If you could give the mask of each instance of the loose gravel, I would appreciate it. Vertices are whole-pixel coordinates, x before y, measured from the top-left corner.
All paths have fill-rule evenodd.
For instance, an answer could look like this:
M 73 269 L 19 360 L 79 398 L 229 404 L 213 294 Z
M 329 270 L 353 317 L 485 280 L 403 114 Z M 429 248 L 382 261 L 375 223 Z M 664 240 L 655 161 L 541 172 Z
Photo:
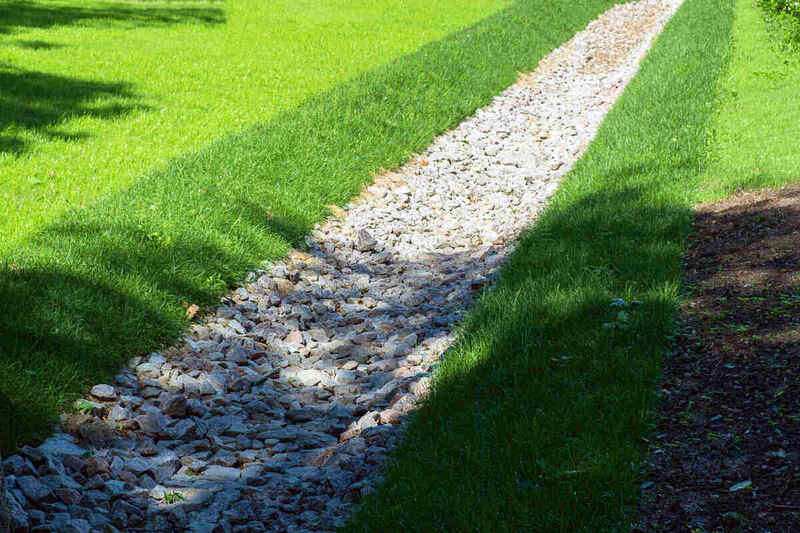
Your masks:
M 606 113 L 634 75 L 651 42 L 680 4 L 680 0 L 644 0 L 613 7 L 544 59 L 536 69 L 397 171 L 383 174 L 345 209 L 331 207 L 335 215 L 308 236 L 309 249 L 254 274 L 178 345 L 164 352 L 134 358 L 113 384 L 99 384 L 76 406 L 79 414 L 63 415 L 61 430 L 38 447 L 27 447 L 4 461 L 17 531 L 286 531 L 333 530 L 380 478 L 381 466 L 401 436 L 404 418 L 427 393 L 435 366 L 453 340 L 453 328 L 478 292 L 491 281 L 522 229 L 531 224 L 595 134 Z

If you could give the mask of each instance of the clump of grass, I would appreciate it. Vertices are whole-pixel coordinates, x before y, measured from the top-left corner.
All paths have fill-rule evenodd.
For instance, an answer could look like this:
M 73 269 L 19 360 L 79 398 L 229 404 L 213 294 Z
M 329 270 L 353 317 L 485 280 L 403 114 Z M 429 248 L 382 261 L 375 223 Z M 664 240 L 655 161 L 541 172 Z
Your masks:
M 695 189 L 701 178 L 707 129 L 714 107 L 715 86 L 729 56 L 733 0 L 687 0 L 654 44 L 639 73 L 608 116 L 596 138 L 533 228 L 523 237 L 495 287 L 484 295 L 467 319 L 457 343 L 436 372 L 432 394 L 414 418 L 378 492 L 365 500 L 345 531 L 628 531 L 638 484 L 641 443 L 648 430 L 666 336 L 670 334 L 680 288 L 680 259 L 689 228 Z
M 772 30 L 780 35 L 781 44 L 785 45 L 795 50 L 800 49 L 800 3 L 795 0 L 758 0 L 754 3 L 761 8 L 772 26 Z
M 84 414 L 88 414 L 92 412 L 96 407 L 93 403 L 83 399 L 81 399 L 76 402 L 75 407 L 78 411 Z
M 177 491 L 169 492 L 164 494 L 164 500 L 167 504 L 171 505 L 180 502 L 185 501 L 185 497 L 182 493 Z

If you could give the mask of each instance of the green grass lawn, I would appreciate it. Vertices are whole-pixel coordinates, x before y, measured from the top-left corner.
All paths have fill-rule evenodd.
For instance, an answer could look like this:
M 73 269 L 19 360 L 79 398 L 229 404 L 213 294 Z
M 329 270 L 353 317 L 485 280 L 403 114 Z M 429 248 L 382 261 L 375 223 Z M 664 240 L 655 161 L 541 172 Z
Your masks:
M 0 419 L 0 440 L 6 449 L 49 432 L 56 414 L 91 384 L 109 380 L 128 356 L 145 353 L 175 339 L 185 328 L 183 301 L 207 306 L 263 260 L 279 258 L 289 246 L 299 246 L 312 226 L 329 214 L 324 205 L 346 203 L 378 169 L 396 167 L 517 79 L 518 72 L 532 70 L 540 59 L 612 4 L 611 0 L 519 0 L 485 19 L 397 59 L 359 74 L 330 88 L 291 108 L 285 100 L 271 118 L 163 163 L 153 159 L 125 184 L 101 191 L 86 205 L 62 203 L 61 214 L 28 230 L 0 252 L 0 389 L 6 396 Z M 333 36 L 345 31 L 344 14 L 393 19 L 380 31 L 367 21 L 361 27 L 371 44 L 347 44 L 338 57 L 325 52 L 325 62 L 348 70 L 348 77 L 381 54 L 414 32 L 406 16 L 417 11 L 424 20 L 464 20 L 446 11 L 469 5 L 477 18 L 480 3 L 451 1 L 428 7 L 424 4 L 332 3 L 318 13 L 318 30 L 307 50 L 334 50 Z M 221 17 L 242 31 L 256 32 L 268 41 L 260 60 L 280 62 L 287 51 L 264 36 L 278 23 L 259 26 L 255 17 L 237 19 L 240 8 L 203 5 L 208 14 L 177 22 L 166 15 L 147 15 L 150 32 L 206 33 L 195 56 L 197 63 L 216 56 L 210 31 L 222 31 Z M 24 136 L 44 135 L 43 151 L 64 143 L 44 124 L 26 128 L 14 123 L 17 151 L 10 161 L 37 157 L 37 149 Z M 316 10 L 300 2 L 263 6 L 253 3 L 251 12 L 285 19 L 287 27 L 302 27 Z M 51 28 L 54 34 L 102 25 L 110 32 L 140 24 L 138 17 L 126 15 L 95 23 L 92 14 L 65 17 L 73 22 L 67 29 Z M 56 54 L 62 50 L 43 27 L 12 47 L 16 53 Z M 153 109 L 127 111 L 106 121 L 127 124 L 137 116 L 160 121 L 160 109 L 140 88 L 124 86 L 120 90 Z M 334 76 L 328 72 L 317 73 L 320 63 L 309 66 L 285 63 L 275 77 L 303 84 L 303 76 Z M 174 136 L 189 135 L 214 113 L 206 115 L 170 115 Z M 251 64 L 260 62 L 254 51 L 233 50 L 224 65 Z M 233 115 L 242 111 L 234 102 L 226 119 L 208 127 L 218 133 L 236 124 Z M 72 142 L 76 149 L 104 138 L 99 134 Z M 152 130 L 127 141 L 131 147 L 146 141 Z M 192 82 L 161 81 L 182 90 Z M 114 3 L 120 9 L 139 9 L 140 5 Z M 483 4 L 482 14 L 497 8 L 497 4 Z M 46 107 L 50 98 L 42 91 L 39 104 Z M 74 71 L 71 78 L 99 78 Z M 183 57 L 183 48 L 171 46 L 174 55 Z M 96 79 L 103 83 L 122 83 L 126 80 Z M 198 68 L 197 75 L 205 79 L 208 69 Z M 244 83 L 242 68 L 233 78 Z M 2 38 L 17 42 L 21 38 L 8 34 Z M 35 219 L 37 211 L 31 207 L 25 211 Z M 92 151 L 79 161 L 93 161 Z M 331 27 L 321 20 L 339 20 Z M 56 129 L 68 129 L 63 120 Z
M 101 194 L 122 190 L 151 168 L 164 166 L 168 159 L 259 122 L 300 104 L 304 99 L 467 26 L 503 8 L 504 0 L 403 0 L 325 0 L 238 0 L 227 2 L 168 2 L 45 0 L 0 0 L 0 255 L 29 235 L 44 227 L 65 210 L 88 205 Z
M 610 113 L 594 141 L 535 225 L 524 235 L 495 287 L 485 293 L 467 319 L 458 341 L 436 372 L 432 395 L 413 418 L 405 438 L 390 464 L 385 483 L 365 502 L 345 531 L 629 531 L 637 491 L 643 439 L 648 433 L 666 338 L 671 333 L 681 282 L 681 258 L 704 165 L 717 81 L 729 57 L 734 0 L 687 0 L 645 58 L 640 72 Z
M 701 200 L 711 200 L 738 190 L 777 186 L 800 179 L 800 94 L 797 89 L 800 85 L 800 53 L 782 49 L 780 29 L 766 24 L 763 11 L 744 0 L 737 3 L 731 64 L 718 86 L 719 98 L 710 141 L 709 162 L 703 181 Z

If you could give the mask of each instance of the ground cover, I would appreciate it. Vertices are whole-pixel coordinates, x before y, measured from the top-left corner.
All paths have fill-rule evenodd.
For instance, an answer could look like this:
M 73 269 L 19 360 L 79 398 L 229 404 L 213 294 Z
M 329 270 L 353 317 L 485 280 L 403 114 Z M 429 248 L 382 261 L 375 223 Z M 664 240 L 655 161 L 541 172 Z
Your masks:
M 731 63 L 721 81 L 706 170 L 702 177 L 698 197 L 710 201 L 698 207 L 685 267 L 685 292 L 680 317 L 681 327 L 666 359 L 658 422 L 652 438 L 642 502 L 642 526 L 644 530 L 755 531 L 788 531 L 797 529 L 800 509 L 796 467 L 798 410 L 797 377 L 797 319 L 798 281 L 797 230 L 800 198 L 796 187 L 730 195 L 735 192 L 797 182 L 799 160 L 794 150 L 798 117 L 796 92 L 800 63 L 796 50 L 786 49 L 784 29 L 749 2 L 737 2 Z
M 666 359 L 658 422 L 650 443 L 646 481 L 643 485 L 641 529 L 645 531 L 695 530 L 700 531 L 792 531 L 800 527 L 800 468 L 797 464 L 800 414 L 800 398 L 797 393 L 800 287 L 798 283 L 800 203 L 800 191 L 796 189 L 750 193 L 699 206 L 690 247 L 686 255 L 686 292 L 680 315 L 681 327 Z
M 53 417 L 81 391 L 92 384 L 108 380 L 128 356 L 143 353 L 176 338 L 186 324 L 183 304 L 212 304 L 224 290 L 263 260 L 279 258 L 289 246 L 299 246 L 314 224 L 328 214 L 326 205 L 346 202 L 379 168 L 396 166 L 427 145 L 435 135 L 452 126 L 511 83 L 520 71 L 529 71 L 544 54 L 568 38 L 611 3 L 604 0 L 585 0 L 575 3 L 521 1 L 479 23 L 315 97 L 265 123 L 170 162 L 118 192 L 107 193 L 87 208 L 70 210 L 5 252 L 0 270 L 0 364 L 0 389 L 8 396 L 0 433 L 5 448 L 48 431 Z
M 757 0 L 756 4 L 761 7 L 764 11 L 772 30 L 780 41 L 780 45 L 797 50 L 800 43 L 800 4 L 793 0 Z
M 716 84 L 728 58 L 733 14 L 732 0 L 687 0 L 655 43 L 640 72 L 609 115 L 592 145 L 532 229 L 524 236 L 496 286 L 484 295 L 464 324 L 459 341 L 438 369 L 431 395 L 414 418 L 379 491 L 365 501 L 346 531 L 629 531 L 640 474 L 641 438 L 647 436 L 663 352 L 679 299 L 680 261 L 703 168 L 707 129 L 712 118 Z
M 506 5 L 500 0 L 448 0 L 434 4 L 418 0 L 400 3 L 384 1 L 328 2 L 292 1 L 178 2 L 39 0 L 30 1 L 2 0 L 0 6 L 0 254 L 24 237 L 41 228 L 66 210 L 86 206 L 100 194 L 121 190 L 148 170 L 165 165 L 167 160 L 300 104 L 304 99 L 482 19 Z

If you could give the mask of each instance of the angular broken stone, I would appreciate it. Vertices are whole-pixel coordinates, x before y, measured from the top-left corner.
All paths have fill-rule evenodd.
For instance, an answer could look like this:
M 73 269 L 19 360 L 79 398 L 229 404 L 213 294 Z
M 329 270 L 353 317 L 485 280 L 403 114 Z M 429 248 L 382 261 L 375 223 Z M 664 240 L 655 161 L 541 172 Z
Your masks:
M 282 298 L 286 298 L 294 289 L 294 284 L 290 281 L 286 279 L 277 279 L 275 282 L 275 286 L 278 292 Z
M 409 387 L 409 391 L 419 397 L 426 396 L 430 390 L 431 378 L 426 376 L 421 378 L 415 382 Z
M 107 421 L 112 424 L 115 425 L 130 419 L 131 418 L 131 414 L 130 410 L 120 406 L 121 405 L 114 405 L 109 411 L 107 417 Z
M 239 479 L 241 475 L 241 471 L 236 468 L 227 467 L 216 465 L 211 465 L 203 471 L 199 478 L 214 481 L 235 481 Z
M 377 240 L 373 238 L 371 234 L 365 229 L 358 230 L 356 241 L 354 246 L 358 250 L 362 252 L 366 252 L 372 250 L 377 244 Z
M 112 401 L 117 398 L 117 394 L 114 388 L 109 385 L 101 384 L 99 385 L 95 385 L 91 390 L 91 395 L 96 398 L 102 401 Z
M 162 403 L 162 412 L 167 416 L 174 418 L 181 418 L 187 415 L 187 402 L 186 397 L 180 394 L 172 394 L 165 398 Z
M 288 344 L 300 345 L 304 344 L 303 336 L 300 331 L 294 330 L 288 334 L 284 340 Z
M 294 422 L 304 422 L 312 420 L 314 417 L 314 413 L 312 410 L 303 408 L 294 408 L 296 409 L 291 409 L 286 412 L 286 417 L 290 420 Z
M 141 379 L 157 379 L 161 376 L 160 367 L 161 366 L 148 362 L 140 364 L 136 367 L 136 371 Z
M 46 486 L 33 476 L 22 476 L 16 479 L 16 482 L 22 492 L 27 499 L 35 502 L 39 502 L 48 498 L 51 496 L 51 489 Z
M 160 436 L 164 431 L 158 416 L 154 413 L 146 413 L 138 416 L 134 419 L 138 424 L 142 432 L 151 436 Z

